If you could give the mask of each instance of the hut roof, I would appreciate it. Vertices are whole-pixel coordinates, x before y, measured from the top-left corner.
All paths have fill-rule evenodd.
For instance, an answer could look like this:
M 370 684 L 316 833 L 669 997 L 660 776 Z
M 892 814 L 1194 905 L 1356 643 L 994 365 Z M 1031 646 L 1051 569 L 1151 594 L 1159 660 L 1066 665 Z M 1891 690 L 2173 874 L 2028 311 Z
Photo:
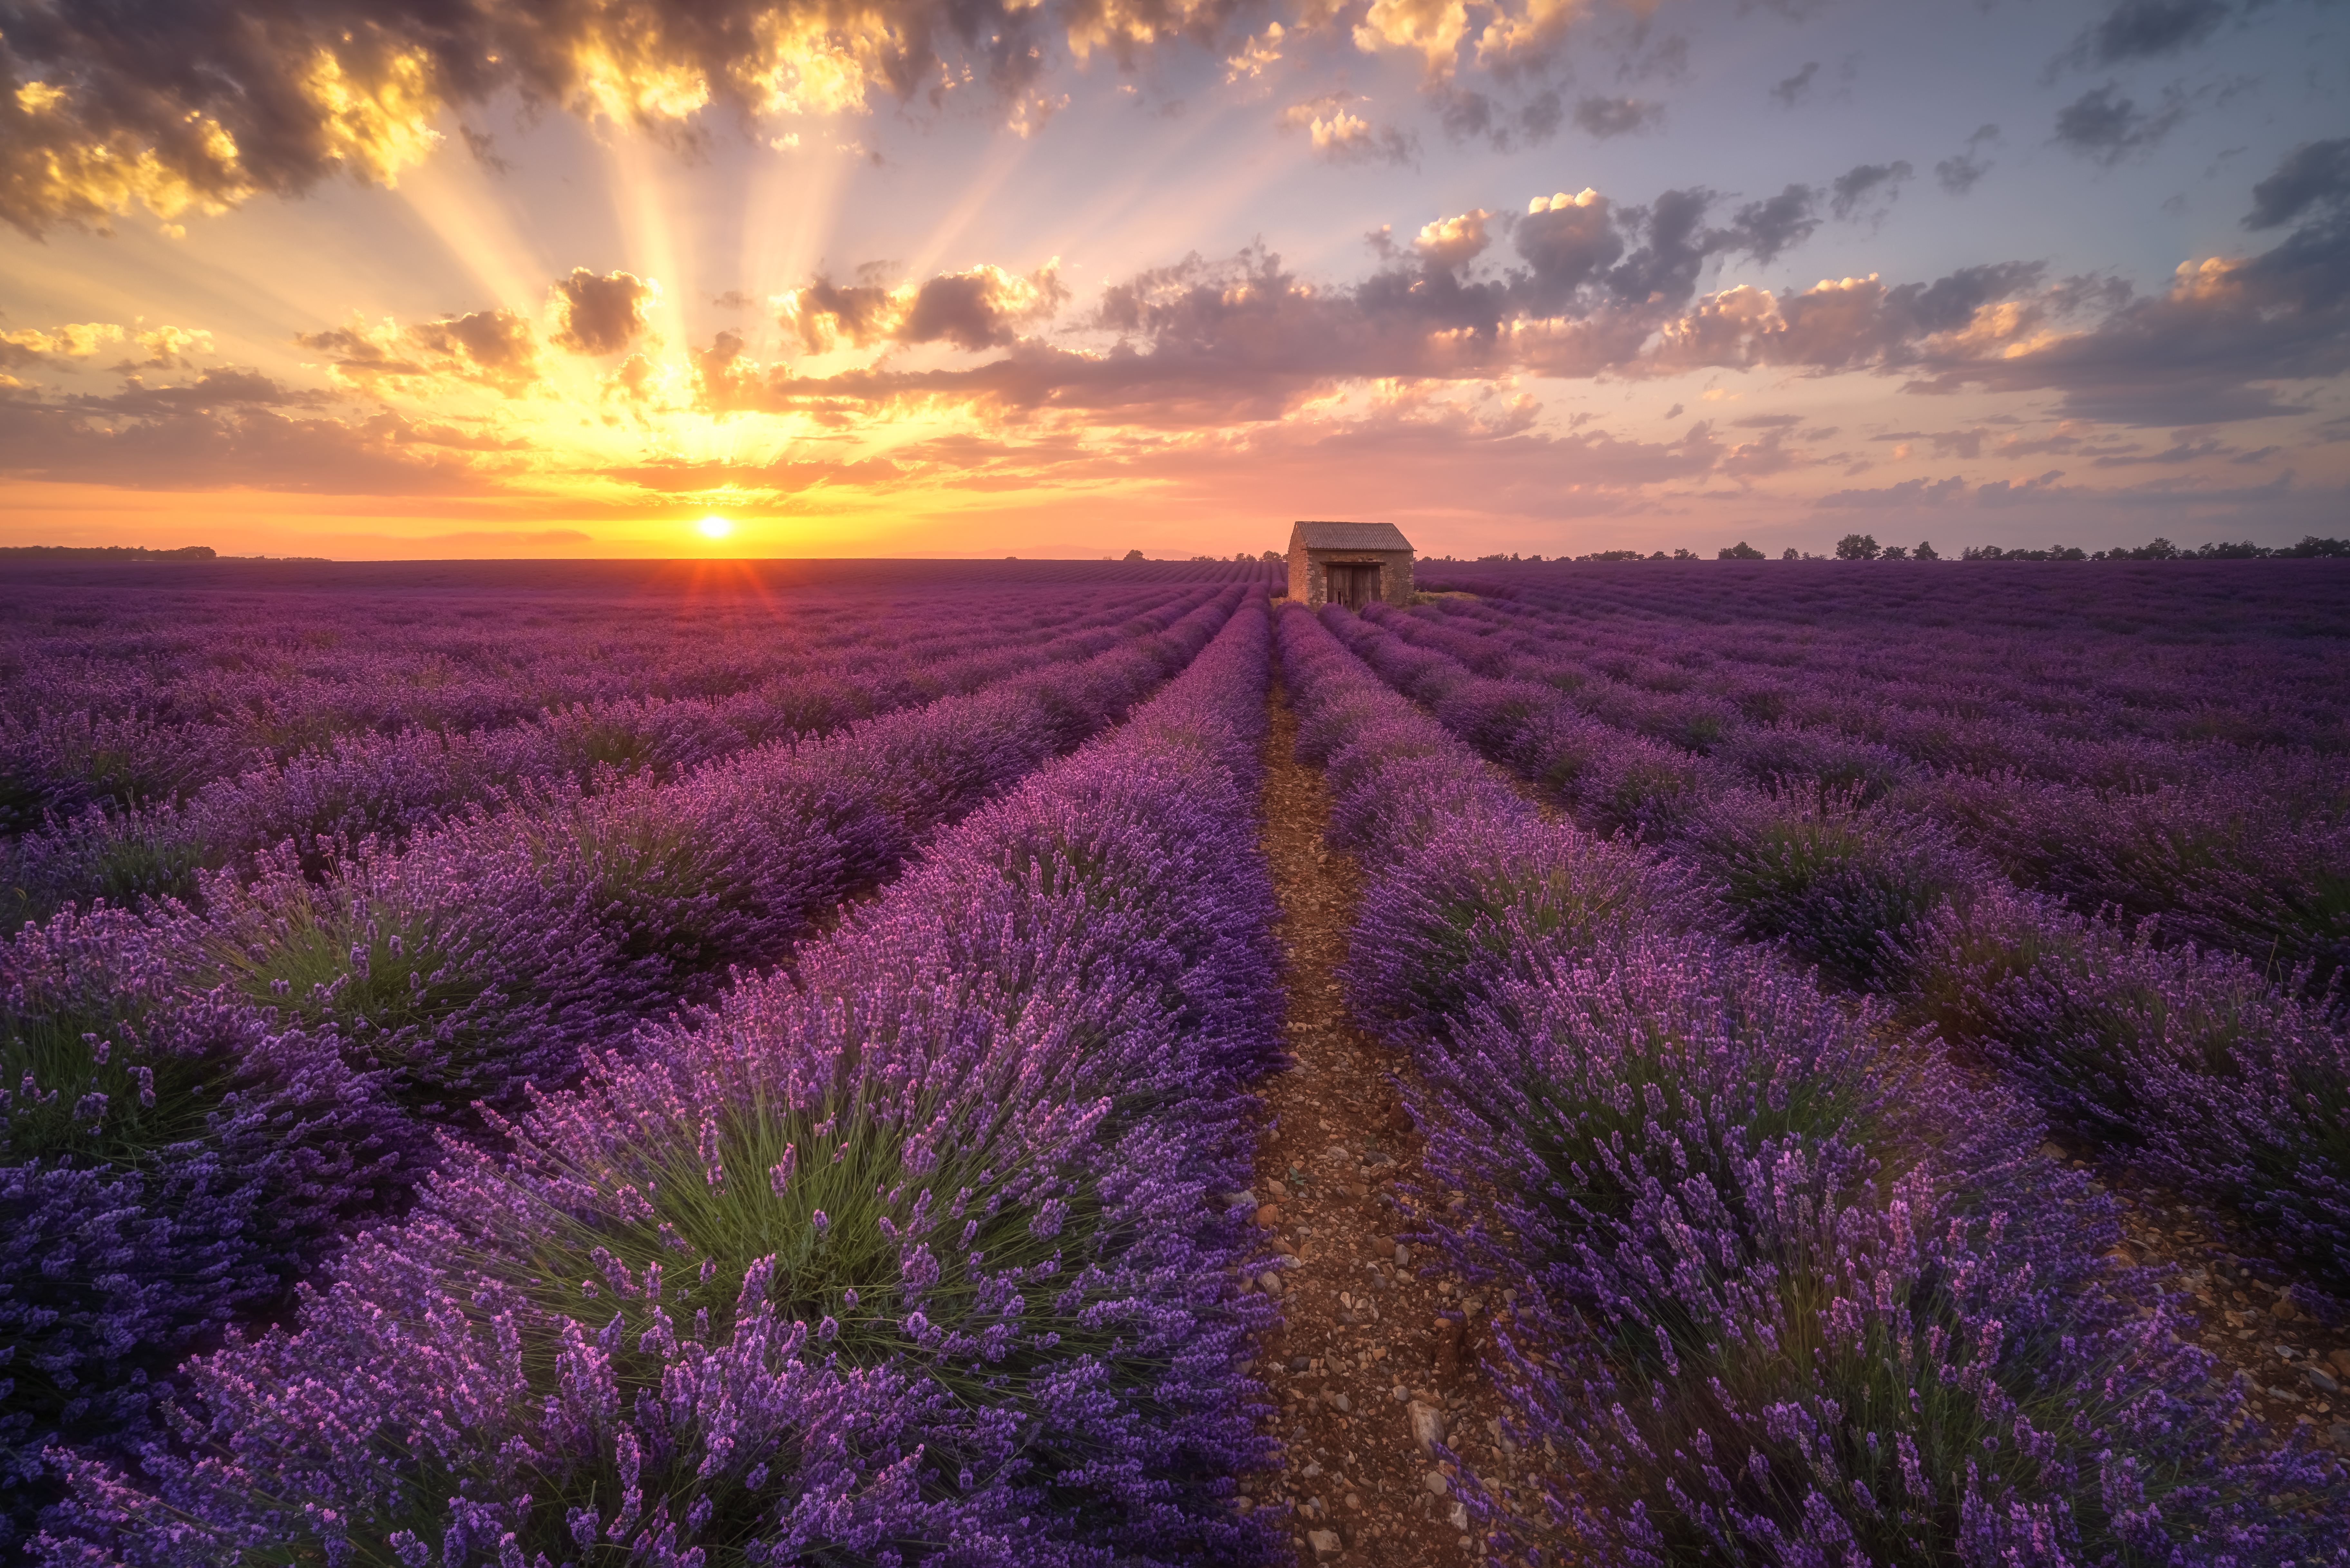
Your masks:
M 1301 545 L 1312 550 L 1328 548 L 1380 551 L 1411 551 L 1411 545 L 1392 524 L 1336 521 L 1298 521 L 1294 524 L 1292 548 Z

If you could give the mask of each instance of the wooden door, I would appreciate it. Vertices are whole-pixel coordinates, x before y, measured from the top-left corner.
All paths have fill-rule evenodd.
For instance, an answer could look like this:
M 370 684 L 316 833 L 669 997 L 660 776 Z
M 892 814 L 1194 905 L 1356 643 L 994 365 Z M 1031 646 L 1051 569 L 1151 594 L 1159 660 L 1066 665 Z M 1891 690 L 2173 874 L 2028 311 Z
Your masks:
M 1328 599 L 1359 612 L 1377 600 L 1378 593 L 1379 567 L 1376 565 L 1353 564 L 1349 565 L 1335 564 L 1326 567 L 1329 578 Z

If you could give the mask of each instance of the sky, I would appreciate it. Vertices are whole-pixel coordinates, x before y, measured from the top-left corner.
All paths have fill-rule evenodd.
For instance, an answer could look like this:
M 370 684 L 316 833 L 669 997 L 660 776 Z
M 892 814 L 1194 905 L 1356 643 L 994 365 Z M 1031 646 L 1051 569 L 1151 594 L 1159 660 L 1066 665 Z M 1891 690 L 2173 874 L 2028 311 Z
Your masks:
M 1846 533 L 1940 548 L 2293 539 L 2350 533 L 2350 25 L 2341 0 L 0 0 L 0 544 L 133 545 L 354 558 L 566 556 L 1222 556 L 1284 547 L 1293 518 L 1392 521 L 1427 555 L 1827 547 Z

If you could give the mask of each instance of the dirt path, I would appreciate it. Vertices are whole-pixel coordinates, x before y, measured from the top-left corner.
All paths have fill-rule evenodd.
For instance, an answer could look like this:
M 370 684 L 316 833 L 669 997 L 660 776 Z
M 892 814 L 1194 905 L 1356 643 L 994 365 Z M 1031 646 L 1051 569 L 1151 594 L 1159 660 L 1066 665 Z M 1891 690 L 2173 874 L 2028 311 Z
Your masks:
M 1395 1085 L 1412 1070 L 1408 1059 L 1350 1024 L 1337 979 L 1360 890 L 1353 857 L 1324 847 L 1330 801 L 1322 775 L 1295 760 L 1295 718 L 1276 687 L 1268 746 L 1264 844 L 1282 910 L 1291 1068 L 1261 1089 L 1269 1114 L 1254 1168 L 1258 1219 L 1294 1262 L 1276 1277 L 1286 1324 L 1265 1342 L 1262 1372 L 1284 1409 L 1273 1428 L 1284 1444 L 1285 1466 L 1248 1481 L 1253 1505 L 1288 1504 L 1299 1561 L 1442 1568 L 1476 1562 L 1445 1478 L 1414 1436 L 1441 1413 L 1448 1443 L 1482 1461 L 1499 1436 L 1500 1403 L 1477 1363 L 1487 1331 L 1482 1302 L 1462 1299 L 1453 1281 L 1428 1276 L 1396 1243 L 1415 1201 L 1448 1196 L 1414 1193 L 1422 1143 L 1402 1110 Z

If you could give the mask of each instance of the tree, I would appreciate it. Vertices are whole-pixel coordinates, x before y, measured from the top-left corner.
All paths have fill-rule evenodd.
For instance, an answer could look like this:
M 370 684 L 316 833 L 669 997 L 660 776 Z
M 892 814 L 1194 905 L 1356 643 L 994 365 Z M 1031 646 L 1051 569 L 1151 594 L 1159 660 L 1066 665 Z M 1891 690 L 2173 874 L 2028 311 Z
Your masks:
M 1881 551 L 1872 535 L 1851 534 L 1844 536 L 1837 544 L 1834 551 L 1837 559 L 1849 561 L 1875 559 Z
M 1260 558 L 1263 564 L 1272 565 L 1281 564 L 1284 558 L 1282 554 L 1274 550 L 1269 549 L 1263 551 Z
M 1790 546 L 1783 550 L 1781 557 L 1782 561 L 1794 561 L 1802 558 L 1801 553 L 1794 547 Z
M 1929 541 L 1921 541 L 1915 550 L 1915 559 L 1929 561 L 1939 560 L 1939 556 Z
M 1899 545 L 1890 545 L 1884 548 L 1881 558 L 1888 560 L 1898 560 L 1907 559 L 1908 553 L 1907 547 Z
M 1764 558 L 1763 553 L 1742 540 L 1733 545 L 1719 550 L 1717 558 L 1727 560 L 1761 560 Z
M 1134 563 L 1143 562 L 1146 558 L 1143 553 L 1139 549 L 1130 549 L 1123 558 L 1126 562 Z

